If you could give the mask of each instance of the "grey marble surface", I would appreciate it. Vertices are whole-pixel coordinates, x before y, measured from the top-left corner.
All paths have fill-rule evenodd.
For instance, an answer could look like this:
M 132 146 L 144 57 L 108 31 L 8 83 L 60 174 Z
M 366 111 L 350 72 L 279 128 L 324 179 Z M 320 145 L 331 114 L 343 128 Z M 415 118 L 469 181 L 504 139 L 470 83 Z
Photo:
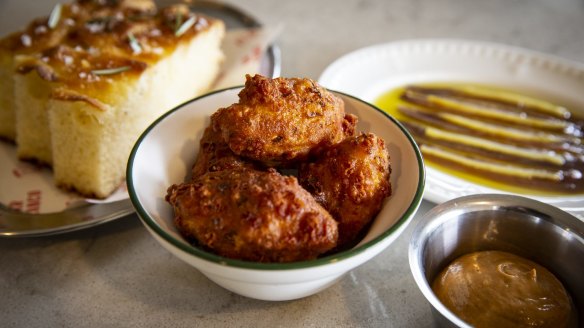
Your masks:
M 300 300 L 284 302 L 264 302 L 238 296 L 217 286 L 191 267 L 172 256 L 158 245 L 134 215 L 97 227 L 64 235 L 38 238 L 0 239 L 0 327 L 160 327 L 164 326 L 239 327 L 431 327 L 433 323 L 429 306 L 417 288 L 410 273 L 407 258 L 407 243 L 418 217 L 434 205 L 425 201 L 412 224 L 394 244 L 371 261 L 347 274 L 341 281 L 319 294 Z M 446 0 L 427 1 L 417 0 L 300 0 L 294 1 L 230 0 L 269 26 L 281 25 L 283 29 L 278 41 L 282 54 L 282 75 L 318 78 L 326 66 L 341 55 L 364 46 L 412 38 L 453 38 L 492 41 L 524 47 L 584 62 L 584 0 L 516 0 L 468 1 Z M 49 12 L 55 1 L 13 0 L 0 0 L 0 34 L 5 34 L 32 18 Z

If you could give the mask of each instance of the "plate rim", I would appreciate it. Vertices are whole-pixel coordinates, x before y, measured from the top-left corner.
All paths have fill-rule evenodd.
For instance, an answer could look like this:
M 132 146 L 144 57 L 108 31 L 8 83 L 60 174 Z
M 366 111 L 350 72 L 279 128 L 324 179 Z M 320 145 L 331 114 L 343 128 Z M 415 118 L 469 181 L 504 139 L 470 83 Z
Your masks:
M 416 49 L 420 51 L 429 51 L 428 47 L 432 46 L 435 48 L 442 48 L 447 51 L 446 47 L 451 47 L 447 50 L 452 50 L 452 47 L 478 47 L 494 49 L 537 57 L 548 61 L 552 61 L 562 66 L 569 66 L 569 69 L 573 69 L 578 70 L 581 77 L 584 81 L 584 62 L 581 62 L 556 55 L 535 50 L 523 47 L 490 41 L 452 38 L 415 38 L 413 39 L 404 39 L 370 45 L 352 50 L 342 55 L 329 64 L 325 68 L 318 78 L 319 83 L 323 81 L 324 87 L 336 69 L 338 70 L 337 66 L 342 66 L 346 61 L 363 54 L 373 53 L 381 49 L 392 48 L 396 49 L 403 48 Z

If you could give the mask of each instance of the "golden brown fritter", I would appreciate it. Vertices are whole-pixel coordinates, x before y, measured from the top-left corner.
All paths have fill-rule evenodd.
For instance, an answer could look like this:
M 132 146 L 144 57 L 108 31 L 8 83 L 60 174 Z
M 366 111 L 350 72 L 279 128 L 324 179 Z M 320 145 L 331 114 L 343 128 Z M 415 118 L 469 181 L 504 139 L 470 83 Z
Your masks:
M 355 135 L 355 131 L 357 122 L 358 122 L 358 118 L 356 115 L 350 114 L 346 114 L 344 118 L 343 125 L 344 138 L 351 137 Z
M 314 149 L 338 143 L 344 139 L 346 131 L 350 132 L 354 127 L 355 120 L 346 119 L 343 101 L 310 79 L 288 78 L 278 78 L 272 79 L 257 75 L 252 77 L 247 74 L 245 86 L 239 94 L 239 102 L 228 107 L 219 109 L 212 117 L 213 127 L 221 132 L 223 137 L 233 152 L 243 157 L 259 161 L 269 166 L 286 166 L 296 162 L 305 160 Z
M 260 167 L 249 161 L 245 161 L 240 157 L 234 154 L 228 146 L 223 140 L 220 133 L 216 132 L 209 125 L 205 130 L 200 142 L 200 148 L 195 163 L 192 168 L 192 178 L 194 179 L 208 172 L 214 172 L 229 169 L 248 168 L 252 169 Z
M 314 199 L 311 195 L 300 186 L 295 178 L 281 175 L 273 169 L 266 171 L 258 171 L 246 169 L 232 169 L 215 172 L 209 172 L 188 183 L 170 186 L 166 199 L 174 208 L 176 226 L 187 239 L 196 240 L 200 245 L 209 249 L 220 255 L 230 258 L 263 262 L 288 262 L 313 259 L 336 246 L 338 236 L 337 223 Z
M 372 133 L 363 134 L 343 140 L 344 141 L 325 150 L 321 157 L 312 163 L 305 163 L 300 166 L 299 173 L 299 181 L 315 198 L 339 222 L 339 246 L 346 245 L 352 242 L 361 231 L 374 217 L 380 211 L 384 199 L 391 194 L 390 173 L 391 173 L 390 158 L 383 140 Z

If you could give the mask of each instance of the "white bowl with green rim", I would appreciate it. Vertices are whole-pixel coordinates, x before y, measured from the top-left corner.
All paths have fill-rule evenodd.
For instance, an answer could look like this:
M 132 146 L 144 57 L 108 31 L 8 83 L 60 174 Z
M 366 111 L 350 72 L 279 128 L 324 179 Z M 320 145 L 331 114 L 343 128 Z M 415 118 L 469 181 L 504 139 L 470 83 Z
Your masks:
M 332 285 L 346 273 L 371 259 L 385 249 L 405 230 L 421 203 L 425 180 L 425 172 L 421 154 L 412 137 L 397 121 L 370 104 L 345 94 L 332 91 L 344 100 L 346 111 L 359 117 L 357 131 L 372 132 L 384 139 L 391 157 L 392 169 L 391 180 L 393 193 L 385 202 L 381 211 L 376 217 L 363 239 L 353 248 L 314 260 L 289 263 L 259 263 L 229 259 L 212 253 L 192 245 L 183 238 L 173 224 L 173 209 L 164 199 L 168 187 L 173 184 L 183 182 L 191 168 L 199 148 L 199 141 L 205 128 L 209 124 L 211 114 L 220 108 L 228 106 L 238 101 L 240 87 L 222 90 L 197 98 L 170 111 L 153 123 L 139 138 L 130 155 L 127 170 L 127 184 L 131 200 L 140 218 L 149 232 L 163 247 L 180 259 L 191 265 L 217 284 L 240 295 L 263 300 L 290 300 L 312 295 Z

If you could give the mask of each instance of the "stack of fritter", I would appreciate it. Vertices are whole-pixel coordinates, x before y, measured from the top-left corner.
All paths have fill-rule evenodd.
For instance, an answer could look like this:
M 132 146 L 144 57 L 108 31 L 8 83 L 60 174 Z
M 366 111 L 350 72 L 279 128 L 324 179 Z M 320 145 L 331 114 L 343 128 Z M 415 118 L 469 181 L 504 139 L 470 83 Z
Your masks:
M 391 194 L 389 157 L 384 141 L 371 133 L 354 135 L 357 117 L 345 113 L 343 101 L 310 79 L 286 78 L 271 79 L 257 75 L 248 77 L 244 88 L 239 95 L 239 102 L 219 110 L 213 115 L 200 143 L 200 151 L 193 167 L 191 182 L 170 186 L 166 199 L 174 208 L 176 226 L 186 238 L 220 255 L 237 259 L 265 262 L 289 262 L 313 259 L 329 251 L 346 247 L 356 242 L 359 235 L 380 210 L 384 199 Z M 283 175 L 275 169 L 297 169 L 299 178 Z

